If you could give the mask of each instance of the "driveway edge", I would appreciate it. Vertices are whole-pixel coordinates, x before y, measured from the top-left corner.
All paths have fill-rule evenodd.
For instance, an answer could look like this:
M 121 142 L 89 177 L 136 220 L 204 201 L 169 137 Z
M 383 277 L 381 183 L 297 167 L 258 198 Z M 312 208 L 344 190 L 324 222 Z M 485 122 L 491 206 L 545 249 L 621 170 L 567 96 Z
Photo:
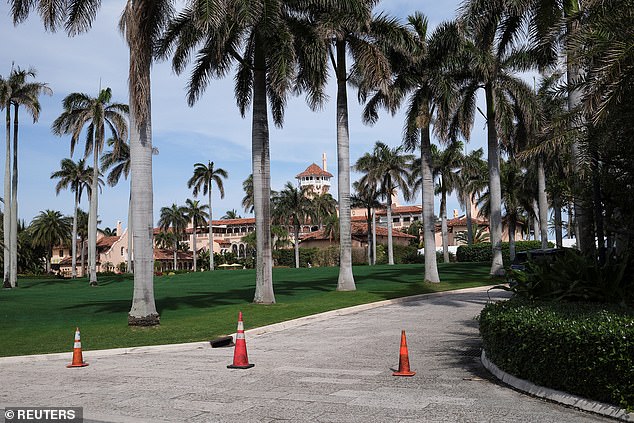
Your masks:
M 484 350 L 482 350 L 481 361 L 484 367 L 497 378 L 506 384 L 518 390 L 529 394 L 535 396 L 597 414 L 627 422 L 634 422 L 634 413 L 628 413 L 625 409 L 580 397 L 561 391 L 536 385 L 529 381 L 518 378 L 502 370 L 489 360 Z

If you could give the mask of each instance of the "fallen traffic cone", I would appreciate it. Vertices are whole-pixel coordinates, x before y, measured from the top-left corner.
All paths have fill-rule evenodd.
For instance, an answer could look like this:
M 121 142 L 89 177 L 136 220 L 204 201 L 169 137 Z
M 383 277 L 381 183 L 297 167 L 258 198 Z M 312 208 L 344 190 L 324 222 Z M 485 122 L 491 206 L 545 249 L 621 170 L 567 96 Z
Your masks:
M 405 332 L 406 331 L 402 330 L 401 338 L 399 366 L 398 371 L 393 373 L 393 376 L 413 376 L 417 373 L 410 370 L 407 345 Z
M 82 349 L 80 337 L 80 331 L 78 327 L 76 329 L 74 341 L 73 356 L 72 363 L 66 366 L 67 368 L 80 367 L 84 367 L 89 365 L 83 361 Z
M 254 364 L 249 364 L 248 359 L 244 330 L 242 316 L 242 312 L 239 312 L 238 321 L 233 361 L 233 364 L 227 366 L 227 368 L 246 369 L 254 367 Z

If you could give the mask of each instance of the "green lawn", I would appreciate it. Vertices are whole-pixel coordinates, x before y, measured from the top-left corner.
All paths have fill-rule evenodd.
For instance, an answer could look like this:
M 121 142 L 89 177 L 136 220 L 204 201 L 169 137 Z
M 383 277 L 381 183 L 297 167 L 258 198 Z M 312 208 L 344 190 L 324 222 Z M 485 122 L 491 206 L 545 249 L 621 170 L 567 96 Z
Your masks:
M 71 351 L 75 325 L 81 328 L 83 350 L 88 350 L 209 340 L 218 336 L 235 332 L 238 311 L 243 310 L 246 330 L 252 328 L 334 309 L 410 295 L 493 284 L 488 275 L 489 264 L 457 263 L 447 265 L 439 264 L 442 283 L 437 285 L 423 284 L 423 265 L 363 266 L 354 268 L 357 292 L 336 292 L 338 268 L 274 269 L 274 287 L 277 304 L 266 306 L 253 304 L 255 274 L 254 270 L 222 271 L 155 277 L 155 297 L 162 324 L 156 328 L 129 328 L 126 323 L 133 289 L 132 280 L 121 276 L 101 277 L 99 287 L 91 288 L 85 279 L 71 280 L 49 279 L 19 279 L 19 289 L 0 291 L 0 356 L 4 356 Z

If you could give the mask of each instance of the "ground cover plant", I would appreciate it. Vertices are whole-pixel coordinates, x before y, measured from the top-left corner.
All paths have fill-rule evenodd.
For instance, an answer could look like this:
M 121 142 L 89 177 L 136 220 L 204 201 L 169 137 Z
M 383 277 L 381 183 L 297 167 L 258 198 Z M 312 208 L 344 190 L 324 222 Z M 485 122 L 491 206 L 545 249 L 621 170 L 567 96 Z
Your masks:
M 423 265 L 367 266 L 354 267 L 357 290 L 352 292 L 336 292 L 338 268 L 274 269 L 275 288 L 277 305 L 253 305 L 255 270 L 202 272 L 155 277 L 155 293 L 157 308 L 161 317 L 161 326 L 153 328 L 132 328 L 127 326 L 127 315 L 132 297 L 133 284 L 131 276 L 109 276 L 101 278 L 99 287 L 90 288 L 84 278 L 73 280 L 47 279 L 20 279 L 19 289 L 0 291 L 0 331 L 2 338 L 0 345 L 0 356 L 70 351 L 75 326 L 80 326 L 84 350 L 209 340 L 218 336 L 235 332 L 238 310 L 243 311 L 247 329 L 334 309 L 409 295 L 492 284 L 486 264 L 456 263 L 448 265 L 439 265 L 442 284 L 423 284 Z

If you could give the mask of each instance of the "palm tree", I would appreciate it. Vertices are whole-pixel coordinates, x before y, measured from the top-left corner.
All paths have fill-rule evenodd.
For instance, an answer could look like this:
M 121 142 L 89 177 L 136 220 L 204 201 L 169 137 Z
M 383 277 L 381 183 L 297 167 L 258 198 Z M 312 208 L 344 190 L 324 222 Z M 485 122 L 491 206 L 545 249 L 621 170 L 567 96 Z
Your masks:
M 89 221 L 89 234 L 88 238 L 89 248 L 88 260 L 90 277 L 90 286 L 97 286 L 96 261 L 96 245 L 97 227 L 99 171 L 99 159 L 104 146 L 106 129 L 107 127 L 116 139 L 126 139 L 128 134 L 127 118 L 128 114 L 128 106 L 124 104 L 111 102 L 112 94 L 110 87 L 102 90 L 96 98 L 84 93 L 72 93 L 65 97 L 63 101 L 64 112 L 53 122 L 52 129 L 56 135 L 71 134 L 70 151 L 72 157 L 77 142 L 85 128 L 87 129 L 84 157 L 88 157 L 92 152 L 93 158 L 93 174 L 91 183 Z
M 434 184 L 431 145 L 431 135 L 432 121 L 436 133 L 441 135 L 446 124 L 447 110 L 451 103 L 456 89 L 455 84 L 445 62 L 453 57 L 450 53 L 456 48 L 448 42 L 457 30 L 455 23 L 441 24 L 432 34 L 428 32 L 428 18 L 419 12 L 408 17 L 409 35 L 412 46 L 404 52 L 397 52 L 392 55 L 393 69 L 395 76 L 388 86 L 373 93 L 365 108 L 363 117 L 365 122 L 374 123 L 378 118 L 378 108 L 382 107 L 394 114 L 409 95 L 404 132 L 404 144 L 407 149 L 413 151 L 420 148 L 420 159 L 413 163 L 413 171 L 420 182 L 416 189 L 422 189 L 423 231 L 426 251 L 435 251 Z M 425 281 L 435 283 L 440 282 L 435 254 L 425 254 Z
M 400 188 L 406 201 L 410 198 L 410 191 L 408 182 L 409 178 L 410 163 L 413 161 L 413 156 L 408 154 L 404 154 L 401 146 L 392 148 L 380 141 L 376 141 L 375 145 L 372 153 L 367 153 L 358 159 L 355 165 L 355 169 L 365 173 L 360 182 L 364 184 L 376 183 L 382 196 L 387 202 L 388 255 L 388 265 L 394 265 L 392 238 L 392 196 L 396 194 L 396 189 Z
M 374 87 L 387 83 L 391 76 L 390 63 L 381 44 L 397 44 L 402 41 L 403 29 L 397 21 L 384 15 L 372 16 L 372 9 L 378 0 L 349 0 L 333 7 L 326 7 L 317 11 L 316 18 L 319 28 L 328 46 L 326 60 L 330 59 L 337 83 L 336 107 L 338 178 L 338 191 L 340 230 L 340 266 L 337 291 L 356 290 L 352 269 L 352 253 L 350 196 L 351 192 L 350 171 L 347 85 L 351 79 L 348 73 L 347 57 L 353 57 L 353 81 L 363 79 L 363 86 Z
M 488 233 L 485 226 L 480 226 L 477 224 L 472 226 L 469 230 L 471 230 L 471 234 L 467 234 L 467 232 L 463 231 L 457 232 L 454 238 L 456 242 L 461 242 L 469 245 L 474 244 L 478 244 L 491 241 Z
M 440 211 L 444 263 L 449 263 L 448 239 L 447 214 L 446 206 L 447 204 L 447 195 L 452 193 L 456 189 L 458 182 L 457 170 L 460 166 L 462 157 L 461 153 L 464 143 L 457 141 L 450 144 L 445 150 L 441 150 L 434 145 L 431 146 L 432 154 L 432 162 L 434 163 L 433 172 L 436 179 L 437 177 L 436 194 L 441 194 Z
M 254 213 L 253 192 L 253 174 L 250 174 L 243 182 L 243 188 L 245 195 L 242 200 L 242 206 L 246 212 L 250 213 Z M 270 194 L 273 195 L 273 193 Z
M 76 211 L 77 215 L 77 234 L 79 238 L 81 247 L 80 256 L 81 262 L 82 276 L 85 277 L 87 273 L 86 270 L 86 264 L 85 260 L 86 256 L 86 242 L 88 235 L 89 230 L 88 227 L 88 215 L 89 214 L 80 209 L 78 207 Z
M 171 229 L 174 244 L 173 255 L 174 265 L 173 269 L 177 271 L 177 259 L 178 241 L 187 225 L 187 209 L 181 206 L 177 206 L 174 202 L 171 207 L 162 207 L 160 211 L 160 216 L 158 224 L 161 229 L 166 232 Z
M 323 227 L 323 221 L 328 215 L 336 214 L 337 210 L 337 203 L 330 193 L 316 193 L 311 198 L 311 204 L 312 202 L 314 220 L 313 224 L 316 224 L 319 228 Z
M 181 73 L 195 50 L 200 46 L 188 88 L 188 102 L 192 106 L 202 94 L 211 78 L 224 78 L 236 66 L 235 96 L 242 116 L 252 104 L 252 163 L 254 204 L 257 243 L 256 284 L 254 303 L 275 303 L 272 281 L 272 259 L 270 231 L 270 161 L 268 119 L 268 107 L 270 103 L 273 120 L 278 127 L 282 126 L 286 99 L 291 91 L 307 91 L 309 105 L 316 108 L 323 100 L 322 88 L 327 77 L 326 64 L 314 57 L 326 57 L 324 43 L 317 38 L 311 19 L 307 18 L 304 2 L 292 2 L 280 0 L 237 0 L 229 2 L 215 0 L 205 3 L 195 3 L 186 8 L 170 25 L 159 53 L 165 56 L 174 51 L 173 66 L 176 73 Z M 337 4 L 335 0 L 322 0 L 322 3 Z M 212 9 L 217 13 L 207 13 Z
M 52 250 L 55 245 L 64 244 L 68 242 L 71 235 L 71 225 L 70 218 L 63 216 L 60 211 L 46 210 L 39 213 L 32 221 L 29 228 L 34 244 L 45 247 L 47 252 L 46 259 L 46 272 L 50 274 L 51 268 L 51 260 Z
M 39 97 L 42 94 L 52 95 L 52 91 L 46 83 L 28 82 L 28 78 L 35 78 L 37 72 L 33 69 L 25 70 L 19 68 L 13 69 L 7 79 L 0 78 L 0 110 L 6 108 L 6 146 L 5 169 L 5 184 L 4 193 L 5 203 L 4 228 L 5 274 L 3 287 L 8 288 L 17 286 L 17 243 L 18 221 L 18 202 L 17 198 L 18 182 L 18 146 L 19 108 L 21 104 L 32 117 L 34 124 L 39 118 L 40 108 Z M 10 168 L 11 145 L 10 128 L 11 124 L 10 113 L 11 106 L 13 106 L 13 166 L 12 173 Z
M 353 183 L 353 188 L 355 192 L 351 197 L 351 207 L 362 207 L 366 209 L 366 220 L 368 236 L 368 264 L 371 265 L 375 264 L 376 260 L 375 253 L 376 247 L 374 241 L 376 237 L 375 224 L 375 209 L 381 207 L 381 204 L 379 200 L 381 194 L 377 189 L 376 183 L 357 181 Z
M 63 159 L 60 164 L 60 170 L 56 171 L 51 174 L 51 179 L 59 179 L 56 188 L 56 195 L 63 189 L 69 188 L 74 194 L 74 208 L 72 228 L 71 245 L 72 262 L 71 267 L 71 278 L 77 278 L 76 264 L 77 248 L 77 213 L 83 190 L 85 189 L 89 190 L 93 169 L 85 166 L 85 159 L 81 159 L 76 163 L 70 159 Z
M 155 305 L 153 287 L 153 246 L 152 233 L 147 229 L 153 227 L 152 146 L 150 113 L 151 107 L 151 97 L 150 70 L 154 55 L 157 40 L 172 12 L 172 0 L 128 0 L 120 22 L 120 31 L 125 34 L 129 50 L 130 63 L 129 70 L 129 93 L 132 119 L 130 123 L 131 167 L 132 225 L 134 229 L 135 263 L 133 299 L 128 319 L 128 325 L 149 326 L 158 325 L 160 321 Z M 32 9 L 37 8 L 47 30 L 55 31 L 62 26 L 72 36 L 89 29 L 100 5 L 100 0 L 81 0 L 70 2 L 62 0 L 39 0 L 35 1 L 11 0 L 13 20 L 15 24 L 25 21 Z
M 490 229 L 493 258 L 490 275 L 503 275 L 504 271 L 501 246 L 502 228 L 502 220 L 500 174 L 500 139 L 509 137 L 513 122 L 517 120 L 527 127 L 532 127 L 538 114 L 537 102 L 531 88 L 520 78 L 514 75 L 515 71 L 527 70 L 537 62 L 528 52 L 516 43 L 521 25 L 514 25 L 517 17 L 511 16 L 505 20 L 492 13 L 478 13 L 477 6 L 484 3 L 475 0 L 470 0 L 463 5 L 460 23 L 466 31 L 462 38 L 463 44 L 456 56 L 462 65 L 459 98 L 454 107 L 455 112 L 450 127 L 450 138 L 457 138 L 459 131 L 469 140 L 470 129 L 476 109 L 476 96 L 480 89 L 484 89 L 486 105 L 487 139 L 489 173 L 490 217 Z
M 299 247 L 300 241 L 299 234 L 301 225 L 307 222 L 309 218 L 315 219 L 313 214 L 314 210 L 311 200 L 307 197 L 305 188 L 296 188 L 291 182 L 287 182 L 282 190 L 273 199 L 273 221 L 281 225 L 292 224 L 294 231 L 294 240 L 295 260 L 296 268 L 299 268 Z
M 188 188 L 193 188 L 193 195 L 197 197 L 200 191 L 203 195 L 208 194 L 209 234 L 210 266 L 210 270 L 214 270 L 213 246 L 212 215 L 212 190 L 214 181 L 220 193 L 221 199 L 224 198 L 224 187 L 222 178 L 226 179 L 229 175 L 223 168 L 214 168 L 214 162 L 209 161 L 207 165 L 200 163 L 194 164 L 194 173 L 187 183 Z
M 193 241 L 192 245 L 193 255 L 193 271 L 197 272 L 197 251 L 196 240 L 198 232 L 198 228 L 205 225 L 206 221 L 209 217 L 209 213 L 204 210 L 209 208 L 208 205 L 201 205 L 198 200 L 187 199 L 185 207 L 188 220 L 191 221 L 193 229 Z
M 225 215 L 223 215 L 221 219 L 223 220 L 234 219 L 240 219 L 241 217 L 235 209 L 230 210 L 226 211 Z
M 456 188 L 459 202 L 465 209 L 467 227 L 466 238 L 467 245 L 472 245 L 474 240 L 472 236 L 475 232 L 472 226 L 471 206 L 478 196 L 486 187 L 487 181 L 485 176 L 487 172 L 487 164 L 482 158 L 484 149 L 480 148 L 469 152 L 471 153 L 462 156 L 460 162 L 460 168 L 457 175 L 457 183 Z

